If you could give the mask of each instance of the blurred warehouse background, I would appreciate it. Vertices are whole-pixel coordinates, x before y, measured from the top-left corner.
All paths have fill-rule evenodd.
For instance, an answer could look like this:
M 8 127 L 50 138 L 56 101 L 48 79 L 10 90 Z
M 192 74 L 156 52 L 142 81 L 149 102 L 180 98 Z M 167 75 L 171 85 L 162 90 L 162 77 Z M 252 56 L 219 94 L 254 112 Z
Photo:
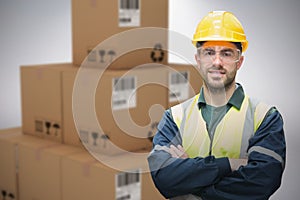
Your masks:
M 208 12 L 212 10 L 227 10 L 235 13 L 244 26 L 249 42 L 249 48 L 245 55 L 246 59 L 238 75 L 238 81 L 242 84 L 249 95 L 257 97 L 276 106 L 282 114 L 285 122 L 285 128 L 288 148 L 286 169 L 281 187 L 272 198 L 273 200 L 282 199 L 299 199 L 297 190 L 300 183 L 298 168 L 298 158 L 300 135 L 298 134 L 299 126 L 297 114 L 300 112 L 298 96 L 298 90 L 300 69 L 297 57 L 298 55 L 297 49 L 300 45 L 299 35 L 300 29 L 299 23 L 300 15 L 300 1 L 296 0 L 267 0 L 263 1 L 255 0 L 250 1 L 218 0 L 213 1 L 197 0 L 169 0 L 169 28 L 191 38 L 198 21 Z M 71 0 L 0 0 L 0 56 L 1 60 L 0 73 L 0 90 L 1 94 L 0 103 L 0 129 L 21 126 L 20 71 L 20 65 L 47 63 L 72 62 Z M 169 62 L 183 62 L 177 57 L 170 55 Z M 170 36 L 169 46 L 176 45 L 176 40 Z

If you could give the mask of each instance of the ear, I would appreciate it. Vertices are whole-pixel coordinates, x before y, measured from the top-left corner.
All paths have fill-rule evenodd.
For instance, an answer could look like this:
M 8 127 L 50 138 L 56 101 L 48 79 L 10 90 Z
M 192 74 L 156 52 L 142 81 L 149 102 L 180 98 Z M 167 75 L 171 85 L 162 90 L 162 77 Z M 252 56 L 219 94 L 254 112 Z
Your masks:
M 244 60 L 244 56 L 241 56 L 238 62 L 237 63 L 237 69 L 239 70 L 240 69 L 242 65 Z

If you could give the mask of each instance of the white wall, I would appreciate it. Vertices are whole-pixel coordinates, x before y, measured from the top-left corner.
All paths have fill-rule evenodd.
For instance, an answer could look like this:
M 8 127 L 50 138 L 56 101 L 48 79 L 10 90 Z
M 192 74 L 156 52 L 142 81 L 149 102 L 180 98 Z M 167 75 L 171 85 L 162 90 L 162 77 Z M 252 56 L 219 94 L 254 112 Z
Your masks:
M 267 102 L 274 104 L 281 112 L 284 119 L 288 149 L 287 154 L 287 163 L 282 185 L 272 199 L 299 199 L 297 195 L 300 181 L 298 170 L 298 153 L 300 149 L 298 142 L 300 141 L 298 119 L 296 115 L 300 112 L 297 97 L 299 81 L 300 68 L 298 62 L 298 49 L 300 45 L 299 35 L 300 31 L 299 23 L 300 15 L 300 1 L 296 0 L 247 0 L 238 1 L 234 0 L 216 0 L 212 1 L 204 0 L 170 0 L 170 29 L 185 35 L 191 38 L 198 22 L 205 14 L 212 10 L 227 10 L 236 14 L 243 24 L 249 40 L 249 48 L 245 54 L 246 60 L 238 76 L 238 81 L 242 83 L 249 95 L 258 97 Z M 0 0 L 0 56 L 1 60 L 0 87 L 1 96 L 0 101 L 0 129 L 21 125 L 19 65 L 61 62 L 71 62 L 71 45 L 70 0 Z M 170 61 L 174 63 L 177 59 L 171 56 Z M 177 42 L 171 39 L 171 43 Z
M 247 0 L 238 1 L 234 0 L 170 0 L 170 29 L 185 35 L 191 38 L 200 19 L 212 10 L 225 10 L 233 12 L 241 21 L 246 32 L 249 43 L 249 47 L 245 54 L 246 59 L 237 77 L 239 82 L 244 86 L 245 90 L 250 96 L 254 96 L 274 105 L 279 109 L 283 116 L 285 123 L 285 128 L 287 143 L 287 162 L 282 185 L 276 194 L 271 199 L 277 200 L 284 199 L 289 199 L 294 200 L 299 199 L 299 190 L 300 181 L 298 155 L 300 151 L 300 135 L 298 131 L 300 130 L 299 119 L 297 115 L 300 111 L 298 104 L 300 102 L 298 98 L 300 81 L 299 80 L 300 71 L 298 50 L 300 46 L 300 42 L 299 38 L 300 32 L 300 1 L 296 0 Z M 170 62 L 182 62 L 177 57 L 171 56 Z M 176 45 L 176 41 L 171 39 L 171 45 Z
M 0 101 L 0 129 L 17 126 L 21 126 L 21 111 L 20 88 L 19 65 L 64 62 L 71 62 L 71 21 L 70 0 L 0 0 L 0 89 L 1 96 Z

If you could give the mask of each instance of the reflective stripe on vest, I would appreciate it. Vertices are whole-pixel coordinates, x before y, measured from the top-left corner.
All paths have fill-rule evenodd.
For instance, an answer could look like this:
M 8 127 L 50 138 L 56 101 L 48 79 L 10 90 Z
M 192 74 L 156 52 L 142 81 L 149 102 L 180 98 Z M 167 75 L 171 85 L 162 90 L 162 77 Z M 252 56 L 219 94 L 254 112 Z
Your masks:
M 266 114 L 271 107 L 263 103 L 254 100 L 246 96 L 243 101 L 240 110 L 237 109 L 233 106 L 231 107 L 217 126 L 214 135 L 213 140 L 210 139 L 209 134 L 206 128 L 206 123 L 201 114 L 201 109 L 199 110 L 197 105 L 199 96 L 199 94 L 189 100 L 170 108 L 171 110 L 172 116 L 180 132 L 182 140 L 182 144 L 188 155 L 192 158 L 199 156 L 201 157 L 205 157 L 211 154 L 218 158 L 218 157 L 241 158 L 247 158 L 248 141 L 254 134 L 262 122 Z

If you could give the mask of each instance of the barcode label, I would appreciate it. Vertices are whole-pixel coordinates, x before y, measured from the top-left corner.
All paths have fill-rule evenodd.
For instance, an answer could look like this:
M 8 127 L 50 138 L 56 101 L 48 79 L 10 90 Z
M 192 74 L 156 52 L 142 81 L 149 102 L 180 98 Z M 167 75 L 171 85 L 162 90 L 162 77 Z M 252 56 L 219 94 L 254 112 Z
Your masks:
M 187 71 L 176 71 L 178 72 L 173 72 L 169 73 L 169 102 L 181 101 L 186 100 L 189 96 L 189 72 Z
M 124 172 L 117 174 L 116 175 L 116 200 L 140 200 L 141 198 L 141 174 L 139 169 L 129 172 Z
M 114 78 L 113 81 L 112 103 L 112 106 L 113 110 L 126 109 L 136 107 L 136 84 L 137 80 L 136 76 L 132 76 L 130 77 L 126 77 Z
M 139 0 L 120 0 L 120 9 L 139 9 Z
M 128 77 L 130 78 L 125 77 L 127 78 L 115 78 L 114 81 L 114 90 L 116 91 L 120 91 L 131 90 L 135 89 L 135 81 L 134 77 Z
M 140 26 L 140 0 L 119 0 L 119 26 L 122 27 L 135 27 Z
M 140 177 L 138 176 L 140 176 L 139 172 L 123 172 L 125 173 L 121 173 L 117 175 L 117 187 L 121 187 L 132 184 L 140 182 Z

